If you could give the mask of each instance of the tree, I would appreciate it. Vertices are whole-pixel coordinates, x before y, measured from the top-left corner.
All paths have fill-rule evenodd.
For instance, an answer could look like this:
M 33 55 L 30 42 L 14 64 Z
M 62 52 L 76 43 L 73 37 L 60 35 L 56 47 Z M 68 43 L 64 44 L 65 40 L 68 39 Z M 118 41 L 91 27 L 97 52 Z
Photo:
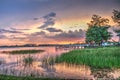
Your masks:
M 112 18 L 114 22 L 118 24 L 120 27 L 120 11 L 116 10 L 113 10 L 113 14 Z M 119 35 L 119 43 L 120 41 L 120 28 L 114 30 L 117 34 L 118 37 Z
M 120 11 L 116 10 L 113 10 L 113 14 L 112 18 L 115 23 L 119 23 L 117 24 L 120 25 Z
M 86 42 L 89 43 L 95 43 L 101 45 L 103 41 L 106 41 L 112 37 L 110 36 L 112 36 L 110 32 L 108 32 L 109 25 L 108 27 L 109 20 L 101 17 L 97 15 L 93 15 L 92 18 L 92 20 L 89 24 L 88 22 L 88 26 L 89 26 L 87 31 L 86 32 Z
M 92 21 L 91 19 L 90 23 L 88 23 L 89 28 L 90 27 L 96 26 L 100 27 L 103 26 L 108 26 L 109 20 L 110 19 L 104 18 L 100 17 L 102 16 L 97 15 L 93 15 L 92 17 Z

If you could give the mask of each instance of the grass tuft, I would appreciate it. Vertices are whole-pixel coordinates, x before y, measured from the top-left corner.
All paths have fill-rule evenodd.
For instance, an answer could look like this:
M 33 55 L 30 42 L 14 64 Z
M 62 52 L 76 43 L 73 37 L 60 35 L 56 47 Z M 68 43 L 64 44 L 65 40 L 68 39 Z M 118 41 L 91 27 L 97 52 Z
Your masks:
M 25 66 L 31 66 L 35 60 L 33 57 L 30 56 L 23 59 L 23 61 Z
M 14 50 L 16 51 L 11 51 L 8 53 L 15 54 L 29 54 L 42 52 L 45 50 Z

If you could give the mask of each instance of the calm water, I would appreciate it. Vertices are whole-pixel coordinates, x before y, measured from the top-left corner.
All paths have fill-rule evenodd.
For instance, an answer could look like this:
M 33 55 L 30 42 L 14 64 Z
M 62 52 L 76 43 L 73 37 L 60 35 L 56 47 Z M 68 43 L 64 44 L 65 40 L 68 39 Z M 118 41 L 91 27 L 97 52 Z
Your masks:
M 46 59 L 48 60 L 46 61 L 50 61 L 48 59 L 51 57 L 59 56 L 59 55 L 64 53 L 70 51 L 69 49 L 57 49 L 54 47 L 18 47 L 20 48 L 16 47 L 18 48 L 0 48 L 0 61 L 2 61 L 2 64 L 0 66 L 0 74 L 14 75 L 19 76 L 29 76 L 42 77 L 40 76 L 45 77 L 52 77 L 65 78 L 78 79 L 82 79 L 80 78 L 85 79 L 83 78 L 88 79 L 94 79 L 93 76 L 92 74 L 91 76 L 91 71 L 89 67 L 82 65 L 84 66 L 73 65 L 69 65 L 65 63 L 55 64 L 51 65 L 47 64 L 43 65 L 43 60 Z M 32 49 L 41 50 L 45 50 L 45 52 L 33 54 L 15 54 L 3 53 L 3 51 L 7 51 L 20 50 L 27 50 L 28 48 L 28 50 Z M 32 65 L 33 66 L 27 66 L 27 67 L 23 65 L 23 59 L 28 56 L 32 56 L 35 60 Z M 116 77 L 119 77 L 120 75 L 117 75 L 118 71 L 117 71 L 113 73 L 109 73 L 112 74 Z M 120 74 L 120 69 L 119 72 Z
M 4 63 L 3 62 L 0 66 L 0 74 L 4 74 L 20 76 L 25 76 L 30 75 L 38 77 L 42 76 L 43 77 L 52 77 L 69 78 L 91 78 L 93 77 L 89 74 L 91 73 L 89 68 L 81 66 L 68 66 L 68 65 L 64 63 L 62 64 L 58 64 L 43 66 L 42 63 L 43 59 L 46 59 L 52 56 L 53 57 L 58 56 L 63 53 L 69 51 L 69 49 L 57 49 L 54 47 L 18 47 L 20 48 L 16 47 L 18 48 L 0 48 L 0 61 L 1 59 Z M 6 53 L 3 53 L 3 51 L 7 51 L 20 50 L 26 50 L 28 49 L 45 50 L 45 52 L 33 54 L 16 54 L 14 55 Z M 23 59 L 29 56 L 31 56 L 35 58 L 36 60 L 37 61 L 33 62 L 33 66 L 31 67 L 24 67 L 22 63 Z
M 28 50 L 32 49 L 33 51 L 33 49 L 38 50 L 45 50 L 45 52 L 33 54 L 30 54 L 32 56 L 38 59 L 41 59 L 45 57 L 52 56 L 60 55 L 60 54 L 69 51 L 67 50 L 61 49 L 57 49 L 54 47 L 18 47 L 20 48 L 16 47 L 18 48 L 0 48 L 0 59 L 4 59 L 6 63 L 15 62 L 29 55 L 29 54 L 14 54 L 16 55 L 2 53 L 3 51 L 7 51 L 20 50 Z

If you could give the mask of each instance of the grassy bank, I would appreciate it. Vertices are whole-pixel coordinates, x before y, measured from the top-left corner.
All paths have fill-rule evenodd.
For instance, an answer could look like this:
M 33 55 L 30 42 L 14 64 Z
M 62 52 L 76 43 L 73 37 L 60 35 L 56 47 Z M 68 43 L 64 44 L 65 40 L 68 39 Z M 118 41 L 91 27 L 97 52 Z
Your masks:
M 40 78 L 28 77 L 20 77 L 12 76 L 4 75 L 0 75 L 0 80 L 59 80 L 61 79 L 49 78 Z
M 107 48 L 101 48 L 89 49 L 77 50 L 71 51 L 67 53 L 63 54 L 60 56 L 56 58 L 56 62 L 59 63 L 65 62 L 70 64 L 85 65 L 90 66 L 92 68 L 100 69 L 104 69 L 108 68 L 106 69 L 110 68 L 108 69 L 116 68 L 120 68 L 120 47 L 109 47 Z
M 13 50 L 15 51 L 10 51 L 6 53 L 15 54 L 30 54 L 42 52 L 45 50 Z M 4 53 L 5 53 L 5 52 L 4 51 Z

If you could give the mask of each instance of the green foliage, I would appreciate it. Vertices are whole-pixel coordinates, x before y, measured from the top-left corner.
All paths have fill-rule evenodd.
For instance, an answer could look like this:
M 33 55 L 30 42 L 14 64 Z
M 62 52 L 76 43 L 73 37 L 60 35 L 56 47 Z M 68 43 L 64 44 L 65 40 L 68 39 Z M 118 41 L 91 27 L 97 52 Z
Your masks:
M 87 30 L 86 35 L 86 41 L 87 43 L 91 42 L 89 43 L 94 42 L 100 44 L 101 42 L 106 41 L 111 38 L 111 34 L 112 33 L 108 32 L 108 28 L 110 27 L 100 27 L 94 26 L 92 27 L 91 27 Z
M 32 65 L 33 61 L 36 60 L 32 57 L 30 56 L 28 57 L 23 59 L 23 61 L 26 67 L 28 64 L 28 66 Z
M 106 69 L 110 68 L 108 69 L 116 68 L 120 68 L 120 47 L 116 47 L 112 48 L 114 47 L 110 47 L 108 48 L 104 48 L 88 49 L 80 50 L 76 50 L 63 54 L 60 56 L 56 58 L 56 62 L 59 63 L 65 62 L 66 63 L 70 64 L 85 65 L 92 67 L 90 68 L 102 69 Z
M 108 26 L 109 20 L 110 19 L 103 18 L 97 15 L 93 15 L 92 17 L 92 21 L 91 19 L 90 23 L 88 23 L 89 28 L 88 29 L 86 33 L 86 42 L 89 43 L 96 43 L 100 45 L 103 41 L 106 41 L 112 37 L 111 33 L 109 32 L 108 31 L 109 26 L 108 28 L 109 24 Z
M 12 51 L 8 53 L 15 54 L 29 54 L 34 53 L 43 52 L 43 50 L 14 50 L 16 51 Z

